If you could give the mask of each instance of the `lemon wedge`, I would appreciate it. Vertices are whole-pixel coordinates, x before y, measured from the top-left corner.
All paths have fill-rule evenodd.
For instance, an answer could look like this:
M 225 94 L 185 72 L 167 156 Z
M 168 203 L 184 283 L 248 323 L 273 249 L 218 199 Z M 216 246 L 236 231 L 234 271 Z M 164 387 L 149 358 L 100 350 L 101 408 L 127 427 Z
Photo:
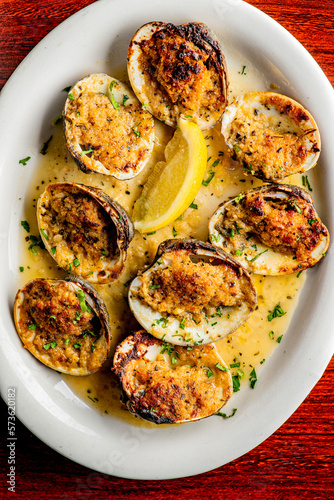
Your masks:
M 206 170 L 207 152 L 205 141 L 202 132 L 197 124 L 181 118 L 178 121 L 178 126 L 171 140 L 167 145 L 165 151 L 165 162 L 158 162 L 155 166 L 146 183 L 139 198 L 136 200 L 132 216 L 135 228 L 142 233 L 153 232 L 169 224 L 178 218 L 193 201 L 199 190 Z

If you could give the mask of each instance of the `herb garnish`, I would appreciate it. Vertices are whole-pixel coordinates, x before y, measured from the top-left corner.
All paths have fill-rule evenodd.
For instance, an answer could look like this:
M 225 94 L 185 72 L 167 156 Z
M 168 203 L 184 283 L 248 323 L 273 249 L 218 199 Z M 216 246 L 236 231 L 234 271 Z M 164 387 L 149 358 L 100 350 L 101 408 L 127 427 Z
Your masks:
M 23 164 L 22 165 L 26 166 L 27 162 L 32 158 L 29 156 L 23 159 L 19 160 L 19 164 Z
M 44 142 L 43 146 L 40 151 L 41 154 L 45 155 L 47 152 L 49 144 L 53 137 L 52 134 L 49 139 L 45 142 Z
M 21 221 L 21 225 L 29 234 L 30 230 L 30 226 L 28 222 L 26 221 Z
M 217 368 L 222 371 L 226 371 L 225 372 L 229 371 L 229 368 L 225 367 L 218 362 L 217 364 L 216 362 L 216 366 L 215 364 L 216 368 Z
M 250 382 L 250 386 L 253 390 L 257 381 L 257 375 L 255 369 L 256 368 L 253 368 L 250 374 L 249 380 Z
M 129 101 L 129 97 L 128 96 L 123 94 L 123 102 L 122 103 L 124 107 L 127 101 L 128 99 Z
M 233 412 L 229 415 L 228 415 L 225 413 L 223 413 L 219 411 L 215 414 L 224 418 L 224 419 L 226 418 L 230 418 L 234 416 L 237 410 L 237 408 L 233 408 L 232 411 Z
M 49 240 L 49 238 L 46 232 L 42 227 L 40 230 L 40 231 L 42 235 L 43 235 L 46 240 Z
M 211 182 L 215 175 L 215 172 L 211 171 L 210 170 L 209 175 L 207 179 L 202 181 L 202 184 L 205 186 L 209 186 L 207 185 Z
M 115 79 L 114 82 L 113 80 L 110 84 L 109 90 L 110 88 L 110 100 L 114 108 L 114 109 L 119 110 L 120 108 L 120 107 L 114 96 L 112 91 L 114 86 L 116 83 Z M 124 97 L 123 98 L 124 100 Z
M 89 154 L 93 152 L 93 149 L 89 149 L 87 150 L 83 150 L 80 152 L 80 156 L 84 156 Z
M 281 304 L 277 304 L 274 308 L 274 309 L 267 317 L 268 321 L 272 321 L 273 319 L 277 317 L 281 317 L 287 313 L 283 311 L 280 305 Z
M 245 256 L 245 260 L 248 262 L 252 262 L 256 260 L 258 258 L 263 254 L 267 252 L 270 249 L 267 249 L 261 252 L 251 259 L 248 259 L 246 254 Z

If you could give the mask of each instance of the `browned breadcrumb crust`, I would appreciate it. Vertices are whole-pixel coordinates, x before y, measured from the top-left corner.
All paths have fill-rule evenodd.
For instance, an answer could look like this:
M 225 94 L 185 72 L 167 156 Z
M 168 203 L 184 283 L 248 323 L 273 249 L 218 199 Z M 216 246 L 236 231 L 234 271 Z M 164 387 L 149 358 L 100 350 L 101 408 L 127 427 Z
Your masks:
M 178 26 L 169 23 L 153 34 L 150 39 L 142 41 L 140 45 L 142 53 L 139 59 L 142 71 L 146 79 L 146 91 L 150 91 L 150 105 L 160 104 L 161 100 L 165 101 L 165 105 L 177 106 L 178 113 L 194 112 L 203 107 L 202 114 L 213 112 L 223 112 L 226 102 L 221 75 L 222 57 L 219 47 L 207 34 L 201 23 L 194 23 Z
M 213 345 L 198 346 L 190 349 L 165 343 L 150 336 L 143 330 L 128 338 L 133 347 L 130 352 L 121 356 L 114 368 L 115 373 L 119 376 L 124 390 L 128 398 L 127 405 L 130 411 L 156 423 L 175 423 L 187 420 L 194 420 L 206 417 L 218 411 L 226 402 L 232 394 L 231 376 L 221 359 Z M 160 353 L 153 362 L 143 355 L 148 347 L 154 344 L 160 345 Z M 217 364 L 222 368 L 218 369 Z
M 72 185 L 68 186 L 62 184 L 56 185 L 49 189 L 47 201 L 41 207 L 46 210 L 42 216 L 43 226 L 47 228 L 48 241 L 51 247 L 64 240 L 68 247 L 72 249 L 74 255 L 76 255 L 79 261 L 84 259 L 94 269 L 101 267 L 102 260 L 109 256 L 115 256 L 119 254 L 117 246 L 117 231 L 114 223 L 98 201 L 88 194 Z
M 73 144 L 78 143 L 85 153 L 81 158 L 83 163 L 86 156 L 100 162 L 111 172 L 122 172 L 127 173 L 131 171 L 136 172 L 141 161 L 147 153 L 147 148 L 138 147 L 138 137 L 149 136 L 154 125 L 150 115 L 142 109 L 140 103 L 131 103 L 119 110 L 115 109 L 107 96 L 101 93 L 83 92 L 77 98 L 68 101 L 66 116 L 68 124 L 66 131 L 68 141 Z
M 306 136 L 315 132 L 314 128 L 299 133 L 280 130 L 279 124 L 273 128 L 267 126 L 268 120 L 255 108 L 253 116 L 246 119 L 237 117 L 232 121 L 229 131 L 229 142 L 236 144 L 232 154 L 234 159 L 241 161 L 245 174 L 251 173 L 260 178 L 270 180 L 279 180 L 289 175 L 302 171 L 309 155 L 320 151 L 320 145 L 314 142 L 311 148 L 305 140 Z M 302 107 L 284 99 L 278 94 L 273 94 L 265 97 L 262 103 L 267 109 L 276 108 L 279 114 L 287 116 L 297 124 L 301 123 L 310 119 Z
M 94 344 L 100 336 L 101 324 L 95 313 L 88 306 L 86 312 L 82 311 L 78 294 L 71 290 L 66 282 L 60 281 L 36 279 L 26 285 L 23 290 L 24 299 L 19 308 L 19 318 L 17 326 L 23 345 L 36 356 L 40 354 L 42 358 L 48 357 L 48 363 L 56 369 L 61 368 L 67 371 L 81 367 L 90 372 L 96 371 L 101 366 L 101 352 L 99 347 L 94 348 Z
M 215 313 L 217 308 L 227 306 L 236 306 L 248 299 L 249 286 L 244 286 L 244 276 L 239 274 L 237 269 L 220 259 L 210 258 L 209 263 L 202 260 L 194 263 L 186 250 L 176 250 L 168 253 L 168 260 L 172 262 L 166 267 L 161 266 L 151 273 L 144 273 L 141 277 L 141 284 L 137 291 L 132 292 L 143 302 L 162 314 L 172 314 L 186 320 L 185 325 L 193 324 L 193 321 L 200 323 L 205 319 L 205 315 L 209 316 Z
M 282 199 L 266 197 L 265 193 L 254 192 L 245 194 L 239 203 L 226 205 L 224 215 L 215 228 L 227 238 L 236 251 L 245 239 L 245 233 L 255 235 L 259 241 L 278 252 L 296 257 L 296 261 L 306 265 L 313 265 L 314 259 L 311 255 L 321 239 L 327 235 L 327 230 L 319 219 L 312 205 L 295 193 Z

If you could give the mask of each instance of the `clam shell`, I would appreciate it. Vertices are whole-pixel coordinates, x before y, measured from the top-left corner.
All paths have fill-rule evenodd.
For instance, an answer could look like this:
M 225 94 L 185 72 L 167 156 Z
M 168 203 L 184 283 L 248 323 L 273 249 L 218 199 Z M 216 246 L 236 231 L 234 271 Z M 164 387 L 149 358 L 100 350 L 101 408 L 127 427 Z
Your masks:
M 73 375 L 85 375 L 95 372 L 100 369 L 107 357 L 110 345 L 110 325 L 108 313 L 102 300 L 95 290 L 81 279 L 71 276 L 63 280 L 33 279 L 17 292 L 14 304 L 14 318 L 17 331 L 25 348 L 29 350 L 36 358 L 47 366 L 60 372 Z
M 87 173 L 91 171 L 108 175 L 121 179 L 130 179 L 137 175 L 145 166 L 152 152 L 154 140 L 154 122 L 150 114 L 143 108 L 130 88 L 118 80 L 106 74 L 99 73 L 90 75 L 77 82 L 71 89 L 66 100 L 63 113 L 64 119 L 64 130 L 67 148 L 80 169 Z
M 124 209 L 99 188 L 69 182 L 49 184 L 38 200 L 37 209 L 37 218 L 41 237 L 47 250 L 60 267 L 70 272 L 83 277 L 88 281 L 94 283 L 107 283 L 117 278 L 124 268 L 128 246 L 134 235 L 134 229 L 130 217 Z
M 230 253 L 250 272 L 266 275 L 281 275 L 294 273 L 315 265 L 327 251 L 329 244 L 329 234 L 327 229 L 321 221 L 314 207 L 312 197 L 303 189 L 292 185 L 267 185 L 244 192 L 236 197 L 221 204 L 210 219 L 209 226 L 210 241 Z M 247 199 L 247 205 L 248 209 L 244 208 Z
M 134 315 L 143 328 L 157 338 L 179 345 L 199 345 L 214 342 L 235 331 L 250 315 L 256 307 L 257 300 L 255 288 L 247 271 L 234 258 L 215 246 L 195 240 L 177 239 L 164 241 L 158 249 L 154 263 L 142 274 L 136 277 L 132 282 L 129 289 L 129 305 Z
M 195 22 L 176 26 L 170 23 L 158 22 L 150 22 L 141 27 L 135 34 L 131 41 L 128 51 L 128 74 L 132 87 L 138 98 L 154 116 L 168 125 L 176 127 L 178 118 L 182 117 L 194 121 L 203 129 L 211 128 L 220 118 L 227 104 L 228 96 L 228 80 L 225 59 L 216 36 L 204 23 Z M 159 42 L 163 36 L 163 45 Z
M 308 170 L 315 166 L 319 156 L 321 147 L 319 130 L 313 117 L 301 104 L 286 96 L 271 92 L 258 91 L 250 92 L 236 98 L 233 103 L 226 108 L 222 121 L 221 131 L 234 159 L 240 161 L 245 173 L 268 181 L 277 182 L 290 175 Z
M 143 330 L 130 335 L 118 346 L 114 357 L 113 370 L 119 378 L 124 392 L 123 401 L 129 411 L 142 418 L 158 424 L 169 424 L 193 421 L 215 414 L 228 401 L 232 394 L 232 378 L 229 370 L 214 345 L 197 346 L 190 349 L 169 344 L 153 337 Z

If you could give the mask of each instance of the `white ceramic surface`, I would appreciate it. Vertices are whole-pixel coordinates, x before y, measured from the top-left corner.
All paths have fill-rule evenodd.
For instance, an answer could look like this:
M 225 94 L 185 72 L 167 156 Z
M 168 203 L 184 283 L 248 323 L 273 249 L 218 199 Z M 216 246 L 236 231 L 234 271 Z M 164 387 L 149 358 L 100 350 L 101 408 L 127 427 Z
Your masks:
M 49 125 L 62 107 L 65 94 L 58 91 L 90 73 L 118 68 L 124 65 L 128 43 L 137 28 L 148 21 L 163 20 L 178 24 L 191 21 L 202 21 L 209 25 L 218 36 L 228 53 L 232 47 L 261 71 L 269 81 L 279 82 L 281 91 L 300 101 L 310 110 L 320 127 L 322 138 L 321 159 L 314 174 L 317 206 L 320 216 L 333 234 L 333 206 L 331 195 L 334 191 L 334 145 L 331 134 L 334 111 L 334 91 L 314 60 L 294 38 L 275 22 L 251 6 L 239 0 L 155 0 L 151 2 L 132 0 L 101 0 L 72 16 L 53 31 L 28 55 L 9 80 L 0 95 L 0 329 L 0 368 L 2 397 L 6 400 L 8 387 L 15 387 L 17 392 L 17 416 L 39 438 L 66 457 L 100 472 L 128 478 L 151 479 L 173 478 L 196 474 L 221 466 L 254 448 L 278 428 L 297 408 L 321 376 L 332 355 L 334 342 L 332 314 L 334 299 L 333 269 L 334 261 L 332 247 L 321 264 L 308 272 L 308 278 L 284 342 L 263 367 L 255 390 L 245 388 L 236 394 L 225 409 L 228 414 L 233 407 L 239 408 L 234 417 L 226 420 L 215 417 L 185 425 L 150 430 L 131 427 L 124 422 L 101 416 L 72 393 L 58 374 L 38 363 L 21 345 L 13 324 L 12 305 L 16 291 L 19 249 L 22 239 L 20 225 L 25 189 L 38 155 L 40 146 L 48 137 Z M 28 155 L 32 157 L 26 169 L 17 162 Z

